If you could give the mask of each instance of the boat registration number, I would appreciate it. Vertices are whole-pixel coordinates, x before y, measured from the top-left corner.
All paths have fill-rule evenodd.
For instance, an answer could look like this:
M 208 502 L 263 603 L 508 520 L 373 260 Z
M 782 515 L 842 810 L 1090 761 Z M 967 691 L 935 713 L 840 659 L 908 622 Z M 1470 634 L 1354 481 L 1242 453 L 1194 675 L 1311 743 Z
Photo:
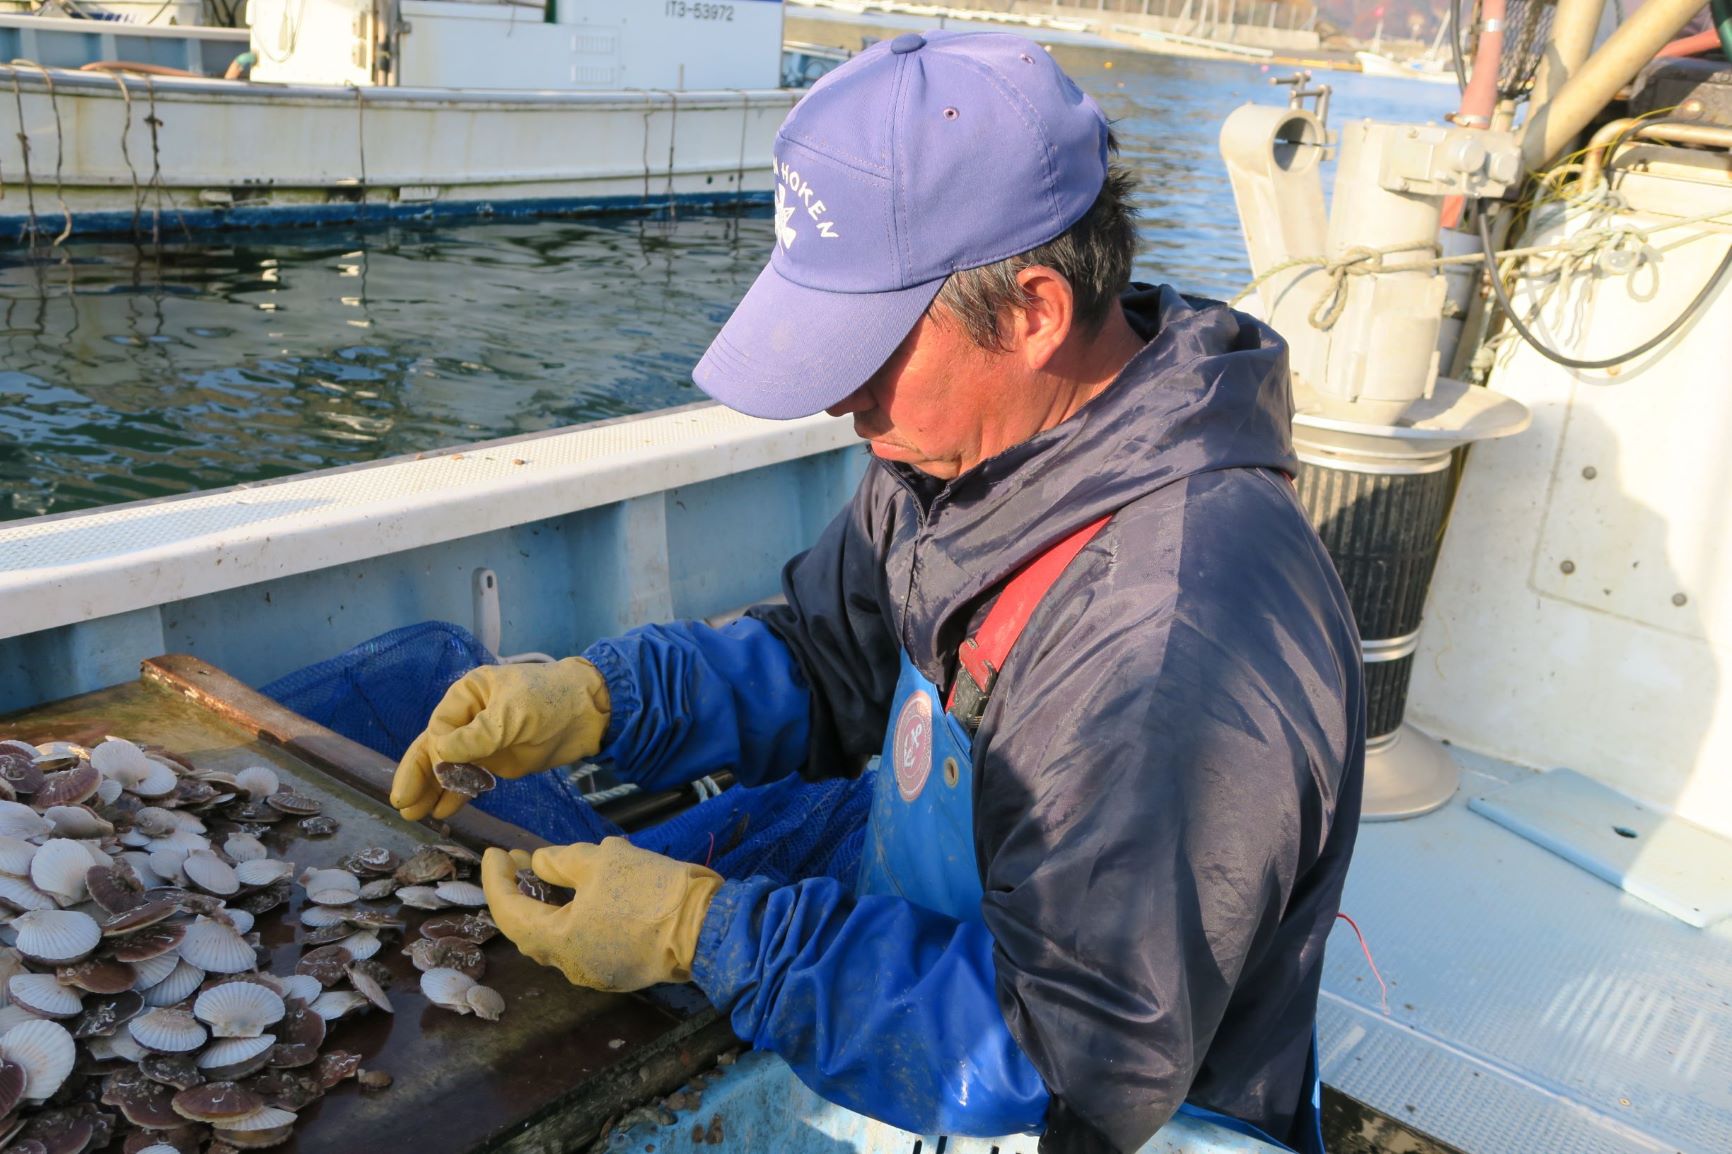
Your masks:
M 664 14 L 670 17 L 700 20 L 730 21 L 734 20 L 734 8 L 733 4 L 701 2 L 703 0 L 665 0 Z

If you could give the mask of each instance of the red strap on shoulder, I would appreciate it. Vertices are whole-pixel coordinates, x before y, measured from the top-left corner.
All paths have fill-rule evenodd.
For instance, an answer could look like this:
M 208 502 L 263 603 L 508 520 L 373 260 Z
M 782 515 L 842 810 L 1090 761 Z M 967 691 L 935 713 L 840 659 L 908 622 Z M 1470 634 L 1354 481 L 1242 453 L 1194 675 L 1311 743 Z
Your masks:
M 1023 631 L 1037 606 L 1077 554 L 1110 520 L 1110 514 L 1080 528 L 1054 544 L 1023 567 L 1008 583 L 975 635 L 964 642 L 959 651 L 960 664 L 983 690 L 989 690 L 994 677 Z M 955 703 L 956 688 L 953 684 L 947 703 L 947 710 Z

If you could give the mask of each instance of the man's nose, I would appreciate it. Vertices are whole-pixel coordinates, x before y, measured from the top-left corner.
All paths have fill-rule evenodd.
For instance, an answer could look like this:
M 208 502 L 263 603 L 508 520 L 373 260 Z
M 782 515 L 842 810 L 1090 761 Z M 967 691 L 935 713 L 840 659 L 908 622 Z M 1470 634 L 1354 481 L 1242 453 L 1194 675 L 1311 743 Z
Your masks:
M 869 410 L 875 406 L 865 385 L 825 410 L 830 415 L 839 417 Z

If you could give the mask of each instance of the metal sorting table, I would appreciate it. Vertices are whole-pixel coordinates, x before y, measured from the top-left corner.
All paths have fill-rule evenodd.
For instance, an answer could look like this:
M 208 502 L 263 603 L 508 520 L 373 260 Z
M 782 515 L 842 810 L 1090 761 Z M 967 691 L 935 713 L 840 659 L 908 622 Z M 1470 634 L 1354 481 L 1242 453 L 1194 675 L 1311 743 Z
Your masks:
M 477 1151 L 550 1154 L 586 1144 L 612 1118 L 681 1084 L 736 1042 L 724 1018 L 695 999 L 653 1000 L 646 996 L 603 994 L 570 986 L 560 973 L 524 958 L 501 936 L 486 944 L 486 983 L 506 997 L 503 1019 L 492 1023 L 431 1006 L 419 990 L 419 975 L 394 938 L 376 956 L 391 968 L 394 1015 L 373 1010 L 334 1024 L 325 1048 L 360 1052 L 363 1068 L 387 1071 L 395 1081 L 386 1090 L 362 1092 L 351 1078 L 302 1111 L 291 1138 L 275 1150 L 304 1154 L 377 1148 L 428 1154 Z M 330 838 L 303 838 L 292 819 L 263 835 L 274 856 L 306 866 L 334 866 L 351 851 L 380 844 L 406 857 L 419 845 L 444 840 L 524 849 L 545 843 L 517 827 L 466 809 L 444 828 L 404 823 L 385 802 L 394 765 L 385 757 L 297 716 L 208 664 L 173 654 L 145 661 L 138 680 L 0 718 L 0 734 L 38 743 L 57 739 L 93 743 L 110 734 L 165 747 L 200 769 L 237 770 L 267 764 L 293 789 L 318 798 L 341 827 Z M 289 903 L 261 917 L 257 925 L 275 973 L 290 973 L 304 950 L 297 940 L 304 891 L 296 885 Z M 407 941 L 430 913 L 404 908 Z

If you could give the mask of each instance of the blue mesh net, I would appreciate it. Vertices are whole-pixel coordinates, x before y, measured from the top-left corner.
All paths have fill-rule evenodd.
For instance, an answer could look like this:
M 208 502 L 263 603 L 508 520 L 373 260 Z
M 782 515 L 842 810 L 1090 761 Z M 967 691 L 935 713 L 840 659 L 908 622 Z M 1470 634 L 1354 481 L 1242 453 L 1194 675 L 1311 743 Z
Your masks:
M 857 874 L 872 795 L 871 772 L 857 779 L 816 782 L 788 779 L 753 789 L 737 787 L 629 837 L 638 846 L 686 861 L 705 863 L 725 877 L 765 876 L 781 883 L 823 875 L 852 883 Z M 452 682 L 474 667 L 496 660 L 466 629 L 446 623 L 431 622 L 395 630 L 264 686 L 261 691 L 299 714 L 394 759 L 400 758 Z M 568 771 L 558 770 L 506 782 L 474 803 L 482 810 L 560 844 L 597 841 L 623 832 L 588 804 Z

